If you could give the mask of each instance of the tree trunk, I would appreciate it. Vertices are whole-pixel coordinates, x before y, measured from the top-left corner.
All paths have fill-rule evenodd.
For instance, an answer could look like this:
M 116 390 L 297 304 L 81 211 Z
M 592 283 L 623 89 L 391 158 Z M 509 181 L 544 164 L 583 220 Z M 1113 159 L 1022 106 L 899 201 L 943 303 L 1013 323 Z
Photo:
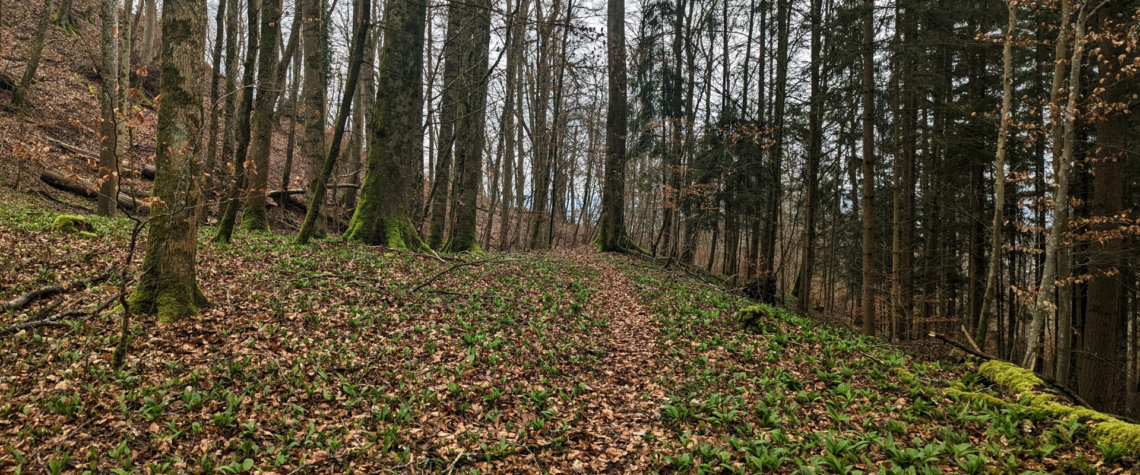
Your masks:
M 222 52 L 226 4 L 226 0 L 221 0 L 218 4 L 218 9 L 216 19 L 216 32 L 214 48 L 212 56 L 211 71 L 210 99 L 209 106 L 210 113 L 208 133 L 206 137 L 207 153 L 204 172 L 205 178 L 205 191 L 213 190 L 217 147 L 217 133 L 219 118 L 219 109 L 218 104 L 219 86 L 221 75 L 220 71 Z M 202 217 L 206 217 L 206 213 L 201 213 Z
M 476 233 L 477 200 L 481 184 L 482 160 L 485 138 L 485 120 L 489 72 L 487 67 L 489 55 L 491 0 L 474 0 L 470 14 L 465 17 L 470 25 L 461 38 L 471 38 L 460 54 L 460 70 L 457 92 L 458 103 L 455 136 L 455 166 L 457 174 L 454 181 L 454 200 L 452 212 L 454 224 L 448 234 L 448 239 L 442 247 L 445 252 L 479 252 Z
M 118 24 L 118 2 L 114 0 L 103 0 L 101 16 L 102 30 L 101 42 L 102 62 L 101 67 L 102 87 L 100 96 L 101 106 L 99 168 L 97 183 L 100 189 L 96 209 L 98 216 L 115 216 L 117 209 L 115 197 L 118 193 L 118 182 L 120 154 L 119 143 L 120 131 L 119 127 L 120 115 L 116 113 L 120 86 L 118 82 L 119 70 L 118 62 L 119 50 L 119 40 L 117 36 Z
M 982 302 L 982 311 L 974 339 L 978 347 L 984 351 L 986 347 L 986 339 L 990 319 L 994 312 L 993 306 L 998 286 L 998 275 L 1001 265 L 1001 250 L 1006 174 L 1005 170 L 1006 144 L 1012 119 L 1010 113 L 1012 98 L 1012 48 L 1016 25 L 1016 3 L 1007 2 L 1009 19 L 1003 52 L 1004 73 L 1003 78 L 1003 97 L 994 172 L 995 195 L 994 200 L 994 214 L 991 226 L 991 254 L 985 295 Z
M 874 37 L 873 24 L 874 0 L 864 0 L 863 25 L 863 73 L 862 82 L 863 112 L 862 151 L 863 155 L 862 244 L 862 301 L 863 333 L 868 336 L 874 336 L 877 330 L 874 291 L 875 282 L 873 257 L 874 231 L 874 157 L 873 153 L 874 139 L 874 72 L 873 43 Z
M 200 132 L 203 126 L 202 105 L 206 23 L 205 3 L 197 0 L 164 0 L 162 17 L 164 34 L 160 53 L 163 66 L 159 80 L 162 99 L 157 121 L 156 168 L 154 196 L 162 200 L 152 207 L 150 227 L 139 281 L 130 299 L 131 310 L 137 313 L 157 313 L 158 323 L 165 323 L 197 313 L 199 307 L 208 303 L 196 281 L 197 219 L 201 198 Z
M 801 262 L 801 282 L 797 308 L 801 314 L 806 315 L 811 311 L 812 268 L 815 233 L 815 217 L 818 198 L 816 190 L 817 172 L 818 163 L 822 154 L 822 114 L 823 100 L 820 89 L 821 47 L 821 31 L 823 27 L 821 14 L 823 0 L 811 0 L 811 89 L 809 127 L 809 140 L 805 184 L 806 203 L 805 218 L 805 226 Z
M 156 26 L 157 20 L 157 15 L 156 0 L 143 0 L 144 10 L 143 44 L 140 54 L 140 60 L 144 66 L 148 66 L 152 63 L 155 53 L 154 44 L 157 38 Z M 65 0 L 69 5 L 72 0 Z M 247 0 L 251 2 L 257 0 Z
M 1089 245 L 1091 279 L 1089 283 L 1088 304 L 1084 335 L 1084 349 L 1087 356 L 1079 359 L 1079 392 L 1095 409 L 1115 411 L 1119 408 L 1118 392 L 1122 382 L 1121 360 L 1118 348 L 1118 335 L 1126 333 L 1121 312 L 1123 293 L 1121 286 L 1123 230 L 1130 221 L 1120 219 L 1124 210 L 1125 165 L 1129 134 L 1129 114 L 1123 110 L 1131 100 L 1125 94 L 1133 83 L 1122 68 L 1130 66 L 1117 56 L 1122 55 L 1126 28 L 1117 18 L 1123 11 L 1124 1 L 1107 4 L 1099 13 L 1099 51 L 1097 67 L 1103 89 L 1095 100 L 1099 103 L 1095 154 L 1093 162 L 1094 188 L 1091 211 L 1093 220 L 1089 231 L 1095 235 Z M 1075 41 L 1079 44 L 1083 39 L 1079 35 Z
M 45 37 L 51 16 L 52 8 L 52 0 L 44 0 L 44 5 L 40 20 L 37 26 L 36 31 L 29 49 L 29 56 L 23 76 L 12 97 L 11 103 L 14 109 L 26 112 L 29 105 L 27 98 L 27 91 L 35 77 L 45 41 Z
M 434 249 L 438 249 L 444 244 L 446 228 L 448 201 L 450 190 L 452 162 L 452 150 L 455 143 L 455 125 L 458 94 L 457 89 L 460 70 L 459 57 L 462 47 L 460 36 L 465 27 L 462 23 L 466 17 L 466 7 L 453 0 L 448 3 L 448 24 L 444 47 L 444 68 L 439 121 L 440 127 L 437 145 L 434 181 L 429 197 L 430 209 L 428 236 L 428 245 Z
M 327 148 L 325 143 L 326 99 L 327 77 L 324 65 L 324 58 L 327 47 L 327 39 L 324 33 L 324 13 L 323 0 L 300 0 L 303 13 L 304 58 L 303 87 L 304 131 L 301 148 L 307 162 L 306 171 L 306 188 L 310 195 L 305 197 L 305 201 L 311 201 L 311 193 L 316 190 Z M 322 214 L 317 220 L 314 234 L 319 237 L 325 234 L 325 219 Z
M 419 250 L 424 246 L 411 220 L 416 213 L 414 194 L 423 192 L 414 183 L 415 168 L 421 159 L 413 155 L 419 150 L 414 143 L 415 129 L 422 127 L 422 94 L 424 30 L 426 17 L 426 4 L 394 0 L 389 0 L 385 7 L 384 29 L 385 33 L 381 54 L 378 87 L 370 131 L 371 136 L 365 175 L 359 201 L 345 234 L 345 239 L 393 248 Z
M 503 112 L 500 129 L 503 139 L 503 149 L 502 172 L 503 180 L 500 216 L 499 251 L 509 251 L 510 212 L 512 201 L 512 170 L 514 166 L 515 146 L 515 94 L 518 65 L 522 58 L 522 49 L 525 38 L 525 22 L 521 18 L 527 17 L 525 12 L 529 5 L 528 0 L 518 0 L 514 11 L 508 18 L 508 46 L 505 77 L 505 86 Z
M 242 229 L 252 232 L 269 232 L 269 226 L 267 210 L 269 159 L 271 143 L 273 110 L 277 89 L 276 72 L 278 49 L 278 40 L 282 15 L 281 0 L 262 0 L 261 23 L 258 59 L 258 76 L 257 93 L 252 121 L 253 132 L 251 157 L 249 159 L 253 164 L 246 193 L 246 204 L 242 220 Z
M 357 88 L 370 23 L 371 9 L 370 0 L 362 0 L 358 11 L 356 32 L 351 44 L 350 64 L 342 98 L 334 128 L 331 146 L 322 165 L 321 174 L 312 193 L 304 221 L 296 239 L 297 244 L 306 245 L 314 234 L 316 222 L 321 215 L 321 208 L 325 201 L 328 182 L 337 162 L 348 117 Z M 397 11 L 388 10 L 389 18 L 398 18 L 401 13 Z M 397 28 L 402 25 L 395 23 L 389 23 L 388 28 Z M 422 38 L 423 15 L 419 17 Z M 422 57 L 422 50 L 411 52 Z
M 237 102 L 238 98 L 237 93 L 239 52 L 238 37 L 238 26 L 240 15 L 238 0 L 225 0 L 227 3 L 225 51 L 225 102 L 224 111 L 225 125 L 222 132 L 222 142 L 221 161 L 217 175 L 220 179 L 215 182 L 215 187 L 205 191 L 213 195 L 230 180 L 234 167 L 235 125 Z M 217 214 L 221 215 L 224 207 L 219 203 Z
M 250 139 L 250 117 L 253 106 L 255 64 L 257 63 L 259 0 L 248 0 L 247 42 L 246 55 L 243 70 L 241 103 L 236 115 L 237 119 L 234 132 L 235 152 L 233 159 L 234 176 L 227 194 L 227 201 L 218 226 L 218 231 L 213 240 L 217 242 L 229 243 L 231 238 L 236 219 L 245 177 L 245 165 Z
M 1056 308 L 1060 339 L 1056 373 L 1058 385 L 1067 386 L 1071 354 L 1071 314 L 1060 298 L 1050 302 L 1056 288 L 1055 281 L 1067 278 L 1068 259 L 1067 246 L 1062 243 L 1068 220 L 1069 159 L 1073 156 L 1063 135 L 1067 122 L 1072 117 L 1061 109 L 1061 89 L 1063 85 L 1068 43 L 1071 6 L 1070 0 L 1062 0 L 1060 28 L 1056 43 L 1053 77 L 1050 95 L 1050 109 L 1053 116 L 1052 132 L 1054 172 L 1055 176 L 1053 224 L 1046 238 L 1045 249 L 1045 258 L 1031 323 L 1027 333 L 1027 340 L 1030 344 L 1021 362 L 1028 369 L 1034 369 L 1038 354 L 1036 343 L 1043 329 L 1047 311 Z M 1079 60 L 1072 69 L 1080 71 Z M 1061 285 L 1062 289 L 1072 288 L 1068 285 Z M 1061 268 L 1066 270 L 1062 275 Z M 1068 111 L 1067 103 L 1064 111 Z
M 600 251 L 622 251 L 627 249 L 628 239 L 625 235 L 624 210 L 625 166 L 627 123 L 627 110 L 626 90 L 627 86 L 625 40 L 625 6 L 623 0 L 607 0 L 607 62 L 609 99 L 606 121 L 606 154 L 602 200 L 602 211 L 596 243 Z

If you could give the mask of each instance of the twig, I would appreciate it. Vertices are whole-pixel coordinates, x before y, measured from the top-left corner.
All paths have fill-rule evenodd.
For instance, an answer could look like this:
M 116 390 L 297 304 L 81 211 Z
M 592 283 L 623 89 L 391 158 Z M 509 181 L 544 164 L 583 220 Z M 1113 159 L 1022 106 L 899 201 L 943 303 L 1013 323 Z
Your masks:
M 448 269 L 436 274 L 422 283 L 411 289 L 411 292 L 415 292 L 424 287 L 430 284 L 443 275 L 451 272 L 461 267 L 489 263 L 498 263 L 514 261 L 509 259 L 501 259 L 499 260 L 480 260 L 460 263 L 452 266 Z
M 11 310 L 17 310 L 23 308 L 32 302 L 39 299 L 56 295 L 75 288 L 83 288 L 87 285 L 105 280 L 110 277 L 112 271 L 107 271 L 96 276 L 82 279 L 77 279 L 64 283 L 42 287 L 28 292 L 6 303 L 0 304 L 0 312 L 5 312 Z
M 5 335 L 17 333 L 23 330 L 27 330 L 47 326 L 67 326 L 58 320 L 72 316 L 87 315 L 85 319 L 89 319 L 100 313 L 118 298 L 118 294 L 112 298 L 89 312 L 85 311 L 74 311 L 61 313 L 50 317 L 11 325 L 6 327 L 0 328 L 0 335 Z
M 988 361 L 996 358 L 994 358 L 983 353 L 972 349 L 960 343 L 935 332 L 931 331 L 929 335 L 967 353 Z
M 449 475 L 452 473 L 456 464 L 460 458 L 465 452 L 466 451 L 461 449 L 460 451 L 450 464 L 446 473 Z

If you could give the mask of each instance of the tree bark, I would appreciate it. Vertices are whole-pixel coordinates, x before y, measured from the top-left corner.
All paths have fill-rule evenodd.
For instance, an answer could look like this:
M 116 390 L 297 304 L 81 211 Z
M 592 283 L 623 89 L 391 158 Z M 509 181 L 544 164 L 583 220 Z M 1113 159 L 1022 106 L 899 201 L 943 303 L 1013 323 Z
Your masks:
M 818 163 L 822 154 L 822 101 L 820 82 L 821 57 L 822 0 L 811 0 L 811 98 L 809 122 L 809 145 L 805 181 L 806 206 L 805 215 L 805 226 L 801 262 L 801 282 L 797 308 L 801 314 L 806 315 L 811 311 L 812 270 L 815 233 L 815 218 L 818 199 L 816 189 Z
M 201 201 L 200 131 L 203 125 L 202 106 L 206 21 L 205 3 L 197 0 L 164 0 L 162 19 L 164 37 L 161 45 L 160 102 L 157 126 L 155 197 L 161 199 L 152 208 L 146 250 L 139 280 L 130 300 L 132 310 L 139 313 L 156 313 L 159 323 L 166 323 L 195 313 L 208 302 L 197 285 L 196 274 L 197 227 Z
M 609 99 L 606 120 L 606 154 L 602 200 L 602 211 L 596 243 L 600 251 L 625 251 L 629 240 L 625 234 L 624 210 L 625 166 L 627 123 L 628 110 L 626 96 L 627 85 L 625 39 L 625 6 L 623 0 L 607 0 L 607 62 Z
M 1007 0 L 1007 5 L 1009 18 L 1003 52 L 1004 73 L 1003 78 L 1003 99 L 995 160 L 994 179 L 995 190 L 993 219 L 991 225 L 991 254 L 985 295 L 982 301 L 982 311 L 974 339 L 979 348 L 985 350 L 989 321 L 994 313 L 993 307 L 998 286 L 998 275 L 1001 265 L 1001 250 L 1006 174 L 1005 170 L 1006 144 L 1009 133 L 1009 126 L 1012 121 L 1010 114 L 1012 99 L 1012 48 L 1016 25 L 1016 4 Z
M 297 243 L 303 245 L 308 243 L 314 233 L 317 219 L 322 215 L 320 209 L 325 201 L 328 181 L 334 169 L 340 150 L 346 124 L 357 88 L 370 21 L 371 9 L 370 0 L 361 0 L 356 34 L 352 41 L 350 63 L 343 94 L 334 129 L 331 146 L 323 163 L 320 177 L 316 183 L 317 189 L 313 190 L 304 221 L 296 239 Z M 388 10 L 389 18 L 400 13 Z M 396 27 L 391 22 L 388 27 Z M 424 23 L 421 15 L 420 24 Z M 400 2 L 406 4 L 411 2 Z
M 224 0 L 220 0 L 217 6 L 215 43 L 212 56 L 209 111 L 210 109 L 209 128 L 206 138 L 207 152 L 204 172 L 205 178 L 205 189 L 207 194 L 213 190 L 217 150 L 217 139 L 219 116 L 219 109 L 218 105 L 221 74 L 220 70 L 225 29 L 225 12 L 228 3 Z M 201 216 L 205 217 L 207 213 L 203 212 Z M 205 197 L 209 200 L 209 194 Z
M 416 212 L 414 194 L 423 192 L 414 186 L 415 167 L 422 159 L 413 155 L 419 150 L 414 143 L 415 129 L 422 127 L 422 94 L 424 30 L 426 17 L 426 3 L 389 0 L 385 7 L 384 29 L 385 33 L 381 54 L 377 95 L 373 111 L 373 122 L 369 126 L 371 135 L 364 180 L 359 201 L 344 236 L 348 240 L 400 249 L 418 250 L 425 247 L 410 219 Z
M 117 111 L 119 92 L 119 71 L 118 60 L 119 52 L 118 25 L 118 2 L 114 0 L 103 0 L 101 16 L 101 44 L 102 62 L 101 67 L 102 87 L 100 96 L 101 107 L 99 168 L 96 184 L 100 187 L 96 211 L 99 216 L 115 216 L 117 207 L 115 198 L 118 193 L 119 153 L 119 125 L 120 117 Z
M 477 201 L 482 181 L 482 157 L 485 140 L 485 107 L 487 103 L 491 0 L 474 0 L 468 18 L 469 26 L 462 38 L 471 38 L 460 54 L 460 66 L 456 130 L 455 166 L 457 174 L 454 181 L 454 200 L 452 212 L 454 224 L 449 231 L 447 240 L 441 248 L 447 252 L 480 252 L 476 232 Z
M 444 67 L 439 122 L 440 127 L 437 145 L 434 178 L 434 182 L 429 196 L 430 212 L 428 227 L 428 245 L 434 249 L 439 249 L 445 240 L 448 200 L 450 193 L 451 172 L 453 159 L 452 150 L 455 143 L 455 126 L 457 102 L 457 81 L 460 69 L 459 58 L 461 43 L 460 34 L 464 27 L 463 23 L 466 16 L 466 7 L 453 0 L 448 3 L 448 22 L 444 48 Z
M 864 0 L 863 25 L 863 72 L 862 83 L 863 117 L 862 145 L 863 175 L 862 222 L 863 226 L 862 241 L 862 311 L 863 323 L 862 328 L 864 335 L 875 336 L 877 327 L 874 291 L 875 281 L 873 255 L 874 233 L 874 157 L 873 153 L 874 139 L 874 72 L 873 43 L 874 37 L 873 24 L 874 0 Z
M 316 190 L 327 148 L 325 143 L 326 100 L 327 77 L 324 65 L 324 57 L 327 47 L 327 39 L 324 34 L 323 0 L 300 0 L 303 20 L 304 52 L 304 66 L 303 79 L 304 131 L 301 148 L 307 162 L 306 171 L 306 188 L 310 193 Z M 319 237 L 325 234 L 325 220 L 323 215 L 317 220 L 314 234 Z M 307 196 L 305 201 L 311 201 L 311 196 Z
M 242 229 L 252 232 L 269 232 L 267 206 L 269 155 L 271 144 L 273 109 L 278 86 L 276 78 L 278 43 L 282 15 L 281 0 L 261 0 L 261 23 L 258 59 L 258 85 L 252 121 L 253 126 L 252 147 L 250 160 L 253 164 L 246 193 L 246 205 L 242 219 Z

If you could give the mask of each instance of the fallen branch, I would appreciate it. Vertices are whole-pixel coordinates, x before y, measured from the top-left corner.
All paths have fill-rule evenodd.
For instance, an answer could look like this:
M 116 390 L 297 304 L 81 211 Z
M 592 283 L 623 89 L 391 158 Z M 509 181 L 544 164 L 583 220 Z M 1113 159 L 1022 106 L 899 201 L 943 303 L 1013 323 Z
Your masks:
M 928 335 L 942 341 L 960 350 L 977 357 L 985 361 L 996 359 L 979 351 L 969 348 L 961 343 L 946 337 L 933 331 L 931 331 Z
M 499 260 L 482 260 L 465 262 L 451 266 L 450 268 L 436 274 L 422 283 L 410 290 L 415 292 L 433 282 L 441 276 L 451 272 L 461 267 L 481 264 L 490 263 L 494 263 L 509 262 L 514 260 L 501 259 Z
M 68 151 L 74 153 L 82 158 L 91 159 L 98 159 L 97 155 L 72 144 L 67 143 L 51 137 L 47 137 L 48 141 L 53 143 Z
M 111 276 L 110 270 L 96 276 L 82 279 L 77 279 L 63 283 L 43 287 L 27 292 L 16 298 L 0 305 L 0 312 L 6 312 L 10 310 L 19 310 L 36 300 L 60 294 L 68 290 L 76 288 L 85 288 L 87 285 L 105 280 Z
M 92 199 L 96 199 L 98 193 L 90 190 L 98 190 L 94 185 L 78 177 L 70 177 L 61 170 L 48 168 L 43 171 L 40 177 L 42 181 L 59 189 Z M 120 207 L 126 209 L 144 214 L 149 214 L 149 206 L 129 195 L 120 191 L 117 197 L 117 202 Z
M 23 330 L 27 330 L 47 326 L 67 326 L 67 324 L 59 321 L 65 318 L 70 317 L 86 315 L 85 320 L 96 316 L 112 304 L 118 297 L 118 293 L 116 295 L 91 311 L 73 311 L 61 313 L 47 318 L 10 325 L 6 327 L 0 328 L 0 335 L 7 335 L 17 333 Z
M 960 328 L 967 341 L 970 345 L 976 352 L 980 354 L 984 354 L 984 353 L 975 342 L 966 329 L 963 324 Z

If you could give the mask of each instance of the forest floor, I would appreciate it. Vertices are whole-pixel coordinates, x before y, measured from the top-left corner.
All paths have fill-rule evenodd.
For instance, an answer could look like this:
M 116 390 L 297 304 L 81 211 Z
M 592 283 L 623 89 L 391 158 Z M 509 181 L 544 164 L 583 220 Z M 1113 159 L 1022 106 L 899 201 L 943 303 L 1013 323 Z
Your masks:
M 130 321 L 128 354 L 122 371 L 110 367 L 123 316 L 112 309 L 91 312 L 118 292 L 117 277 L 0 315 L 0 327 L 62 314 L 49 325 L 0 334 L 0 469 L 5 473 L 361 473 L 834 473 L 924 474 L 941 473 L 1127 473 L 1135 468 L 1119 447 L 1096 447 L 1079 420 L 1057 420 L 1024 407 L 959 398 L 948 387 L 998 395 L 965 356 L 933 361 L 833 325 L 764 306 L 770 316 L 751 326 L 735 317 L 752 302 L 649 259 L 596 253 L 587 249 L 537 253 L 433 256 L 326 240 L 301 248 L 274 234 L 238 234 L 233 245 L 208 244 L 204 228 L 199 253 L 198 281 L 211 302 L 199 315 L 161 326 L 140 315 Z M 99 236 L 87 239 L 49 231 L 57 212 L 5 202 L 0 217 L 0 302 L 45 285 L 100 274 L 125 258 L 130 221 L 89 218 Z

